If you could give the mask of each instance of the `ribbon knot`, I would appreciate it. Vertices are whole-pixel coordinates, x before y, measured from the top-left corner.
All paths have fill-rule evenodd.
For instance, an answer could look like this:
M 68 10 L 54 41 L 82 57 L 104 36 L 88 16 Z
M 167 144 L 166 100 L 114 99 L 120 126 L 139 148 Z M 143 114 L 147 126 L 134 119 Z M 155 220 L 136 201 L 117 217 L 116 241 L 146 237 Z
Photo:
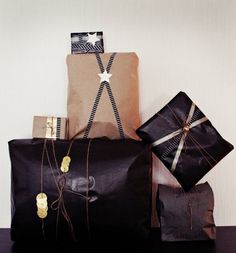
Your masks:
M 188 125 L 185 125 L 183 129 L 183 132 L 186 134 L 189 132 L 190 128 Z

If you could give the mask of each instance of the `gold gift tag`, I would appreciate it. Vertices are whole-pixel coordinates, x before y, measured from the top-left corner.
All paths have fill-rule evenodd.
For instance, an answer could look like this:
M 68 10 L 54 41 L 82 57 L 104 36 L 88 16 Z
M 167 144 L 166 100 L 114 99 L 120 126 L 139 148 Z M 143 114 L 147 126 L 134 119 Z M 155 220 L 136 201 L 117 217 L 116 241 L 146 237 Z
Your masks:
M 47 202 L 47 195 L 44 193 L 43 192 L 39 193 L 36 197 L 37 204 L 38 203 L 42 203 Z
M 47 212 L 48 211 L 48 207 L 44 208 L 38 208 L 37 212 L 42 214 Z
M 42 219 L 43 219 L 47 217 L 47 211 L 39 211 L 38 209 L 37 213 L 38 217 Z
M 63 173 L 65 173 L 69 171 L 69 167 L 71 160 L 72 159 L 68 156 L 65 156 L 62 161 L 61 166 L 60 168 Z
M 38 208 L 43 209 L 47 209 L 48 207 L 47 203 L 46 202 L 44 203 L 38 203 L 36 204 Z
M 42 193 L 39 193 L 36 197 L 37 213 L 38 217 L 42 219 L 46 218 L 47 216 L 48 206 L 47 199 L 47 195 L 45 193 L 41 192 Z

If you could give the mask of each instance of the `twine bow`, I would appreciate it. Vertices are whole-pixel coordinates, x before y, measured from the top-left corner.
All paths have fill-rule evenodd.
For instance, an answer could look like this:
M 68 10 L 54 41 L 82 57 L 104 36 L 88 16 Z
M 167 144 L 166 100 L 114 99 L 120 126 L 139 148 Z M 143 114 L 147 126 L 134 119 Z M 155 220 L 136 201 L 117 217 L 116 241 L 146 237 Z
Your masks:
M 49 166 L 51 170 L 56 187 L 58 192 L 58 198 L 51 203 L 51 210 L 57 211 L 56 230 L 56 239 L 58 239 L 58 234 L 59 218 L 60 212 L 68 224 L 69 228 L 70 228 L 72 237 L 74 241 L 78 241 L 77 240 L 74 230 L 73 224 L 65 203 L 64 196 L 64 192 L 68 192 L 76 195 L 86 200 L 86 215 L 88 235 L 88 238 L 90 238 L 90 233 L 89 210 L 89 202 L 93 199 L 89 195 L 89 191 L 91 187 L 94 187 L 95 181 L 92 180 L 92 177 L 89 177 L 89 156 L 90 150 L 91 140 L 89 140 L 87 152 L 86 167 L 86 180 L 83 180 L 86 186 L 86 195 L 74 191 L 66 188 L 66 184 L 67 180 L 65 175 L 61 174 L 56 157 L 55 149 L 53 140 L 51 140 L 52 146 L 52 151 L 54 162 L 56 166 L 56 170 L 54 170 L 51 161 L 49 154 L 49 151 L 47 147 L 47 139 L 45 139 L 44 144 L 42 159 L 42 166 L 43 164 L 44 156 L 44 152 L 45 152 Z M 41 172 L 41 189 L 43 185 L 43 180 L 42 176 L 43 174 Z M 44 236 L 44 223 L 42 223 L 42 230 Z M 90 182 L 93 184 L 90 186 Z
M 177 130 L 172 133 L 165 136 L 153 142 L 152 145 L 154 147 L 159 145 L 173 138 L 178 135 L 182 134 L 175 156 L 170 169 L 172 173 L 175 171 L 180 155 L 184 146 L 185 141 L 188 134 L 189 135 L 190 134 L 190 130 L 195 127 L 199 125 L 208 120 L 205 116 L 195 121 L 191 122 L 192 120 L 196 105 L 193 103 L 192 103 L 187 119 L 183 127 Z M 194 143 L 196 146 L 195 140 Z

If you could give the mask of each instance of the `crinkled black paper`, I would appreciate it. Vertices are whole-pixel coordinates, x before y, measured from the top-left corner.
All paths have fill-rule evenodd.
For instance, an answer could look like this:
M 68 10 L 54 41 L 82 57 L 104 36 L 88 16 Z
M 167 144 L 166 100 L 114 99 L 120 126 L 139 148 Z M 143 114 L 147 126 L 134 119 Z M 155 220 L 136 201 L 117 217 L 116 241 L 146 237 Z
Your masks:
M 147 238 L 150 230 L 151 202 L 151 166 L 152 162 L 150 146 L 139 141 L 125 140 L 92 139 L 90 146 L 88 168 L 89 182 L 87 182 L 87 153 L 89 140 L 75 139 L 70 154 L 71 160 L 70 171 L 65 174 L 66 184 L 63 194 L 67 210 L 72 222 L 77 241 L 89 239 L 87 216 L 89 220 L 90 236 L 95 239 L 97 235 L 105 238 L 109 236 L 115 238 L 130 238 L 130 236 L 140 238 Z M 40 181 L 41 175 L 40 171 L 42 152 L 44 143 L 44 139 L 26 139 L 9 141 L 9 146 L 12 169 L 12 214 L 11 235 L 13 241 L 39 241 L 44 240 L 42 229 L 42 220 L 38 217 L 35 197 L 42 190 Z M 53 242 L 56 238 L 56 227 L 57 211 L 51 210 L 51 205 L 58 197 L 58 192 L 47 159 L 43 168 L 43 191 L 48 195 L 48 215 L 44 220 L 45 239 Z M 68 224 L 60 212 L 57 234 L 57 241 L 63 241 L 72 240 Z M 54 140 L 56 159 L 60 164 L 68 149 L 70 142 L 63 140 Z M 56 170 L 52 147 L 52 140 L 46 143 L 53 170 Z M 76 194 L 86 195 L 87 190 L 90 198 L 87 213 L 85 199 Z
M 214 240 L 216 237 L 216 229 L 214 221 L 213 213 L 214 205 L 214 199 L 213 192 L 209 184 L 207 183 L 197 185 L 188 192 L 183 192 L 183 189 L 179 188 L 175 188 L 163 185 L 159 185 L 158 193 L 157 198 L 157 206 L 158 212 L 161 228 L 161 239 L 164 241 L 187 241 L 210 240 Z
M 233 145 L 226 141 L 222 137 L 213 126 L 209 120 L 208 120 L 192 128 L 188 132 L 175 169 L 172 173 L 185 190 L 189 190 L 193 186 L 226 155 L 233 149 Z M 188 115 L 193 102 L 191 100 L 184 92 L 180 92 L 164 107 L 137 130 L 137 134 L 147 143 L 152 143 L 180 129 L 184 129 Z M 152 148 L 153 151 L 157 156 L 170 171 L 181 139 L 181 138 L 185 131 L 183 130 L 180 134 Z M 192 120 L 190 123 L 201 119 L 205 116 L 196 105 Z

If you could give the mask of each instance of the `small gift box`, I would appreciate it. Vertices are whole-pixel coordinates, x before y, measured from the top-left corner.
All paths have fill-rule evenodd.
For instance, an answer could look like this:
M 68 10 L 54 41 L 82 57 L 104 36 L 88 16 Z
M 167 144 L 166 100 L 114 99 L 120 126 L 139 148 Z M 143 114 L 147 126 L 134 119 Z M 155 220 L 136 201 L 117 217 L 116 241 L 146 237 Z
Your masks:
M 68 139 L 68 122 L 67 118 L 56 117 L 38 116 L 34 116 L 33 122 L 33 126 L 32 137 L 35 138 L 41 138 L 60 139 Z
M 210 240 L 214 240 L 216 237 L 216 229 L 213 216 L 214 202 L 214 194 L 208 182 L 194 186 L 188 193 L 184 192 L 182 188 L 175 188 L 164 185 L 158 185 L 157 203 L 157 207 L 161 230 L 161 237 L 162 241 L 189 241 Z
M 71 33 L 71 54 L 82 54 L 93 53 L 97 52 L 100 53 L 104 53 L 103 34 L 103 32 L 84 32 L 80 33 Z
M 157 156 L 176 178 L 186 191 L 192 187 L 211 169 L 225 156 L 233 149 L 233 146 L 225 140 L 222 137 L 212 125 L 208 119 L 184 92 L 180 92 L 164 107 L 137 130 L 137 134 L 145 141 L 152 144 L 152 150 Z

